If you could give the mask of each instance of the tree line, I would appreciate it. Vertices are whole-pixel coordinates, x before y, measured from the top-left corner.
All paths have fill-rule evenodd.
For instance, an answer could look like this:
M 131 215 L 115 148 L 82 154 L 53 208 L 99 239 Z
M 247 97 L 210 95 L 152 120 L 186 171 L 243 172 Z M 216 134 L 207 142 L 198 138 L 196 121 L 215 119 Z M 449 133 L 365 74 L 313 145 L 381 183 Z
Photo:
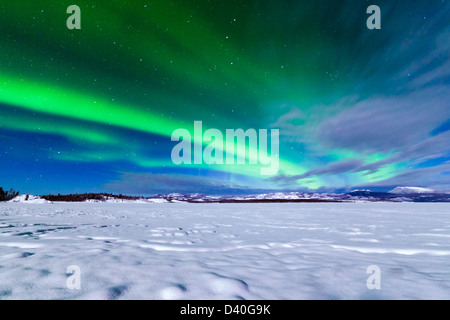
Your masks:
M 0 201 L 7 201 L 11 200 L 17 196 L 19 195 L 19 191 L 14 191 L 12 188 L 8 191 L 4 191 L 3 187 L 0 187 Z
M 109 199 L 114 199 L 135 200 L 140 199 L 140 197 L 123 195 L 121 194 L 117 195 L 106 193 L 86 193 L 82 194 L 69 194 L 63 195 L 59 194 L 55 195 L 49 194 L 51 195 L 44 195 L 40 197 L 44 199 L 53 202 L 83 202 L 87 200 L 94 200 L 103 201 Z
M 123 194 L 116 195 L 108 193 L 86 193 L 82 194 L 54 194 L 44 195 L 40 197 L 44 199 L 53 202 L 83 202 L 87 200 L 94 200 L 103 201 L 109 199 L 137 200 L 141 198 L 141 197 L 122 195 Z M 5 191 L 3 187 L 0 187 L 0 202 L 8 201 L 11 200 L 19 195 L 19 191 L 16 191 L 11 188 L 9 191 Z M 28 194 L 26 200 L 28 200 Z

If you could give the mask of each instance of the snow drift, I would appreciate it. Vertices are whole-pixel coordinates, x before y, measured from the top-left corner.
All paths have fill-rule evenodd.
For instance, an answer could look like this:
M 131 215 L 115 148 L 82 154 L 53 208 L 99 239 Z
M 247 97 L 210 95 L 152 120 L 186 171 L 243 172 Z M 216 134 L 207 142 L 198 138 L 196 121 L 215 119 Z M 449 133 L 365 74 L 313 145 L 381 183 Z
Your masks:
M 52 203 L 49 201 L 41 198 L 41 197 L 28 194 L 23 194 L 25 195 L 20 195 L 9 201 L 7 202 L 14 203 L 28 203 L 39 204 Z

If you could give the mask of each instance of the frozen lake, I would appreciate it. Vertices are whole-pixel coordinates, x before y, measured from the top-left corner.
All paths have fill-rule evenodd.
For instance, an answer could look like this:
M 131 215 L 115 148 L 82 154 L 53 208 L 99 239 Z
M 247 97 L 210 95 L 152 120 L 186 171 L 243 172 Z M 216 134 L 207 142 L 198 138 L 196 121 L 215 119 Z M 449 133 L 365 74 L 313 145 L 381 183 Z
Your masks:
M 308 203 L 264 204 L 191 204 L 187 203 L 159 204 L 65 203 L 45 204 L 1 203 L 0 208 L 0 299 L 450 299 L 450 204 L 438 203 Z M 380 270 L 380 289 L 368 290 L 367 281 L 370 276 L 367 269 L 375 264 Z M 66 284 L 76 276 L 67 273 L 67 268 L 74 265 L 79 268 L 80 289 L 69 289 Z

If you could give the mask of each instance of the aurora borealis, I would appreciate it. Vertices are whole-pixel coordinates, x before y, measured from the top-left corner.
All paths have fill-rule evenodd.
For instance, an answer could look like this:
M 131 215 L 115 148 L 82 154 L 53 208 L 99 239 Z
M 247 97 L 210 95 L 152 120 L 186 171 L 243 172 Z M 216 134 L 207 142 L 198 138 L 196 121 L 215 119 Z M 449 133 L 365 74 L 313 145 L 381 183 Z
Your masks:
M 264 190 L 295 190 L 334 191 L 362 188 L 389 190 L 394 186 L 418 186 L 450 191 L 450 4 L 445 0 L 417 1 L 209 1 L 205 0 L 183 1 L 36 1 L 2 1 L 0 8 L 0 185 L 35 194 L 74 192 L 115 192 L 144 195 L 173 192 L 242 193 Z M 279 172 L 272 176 L 261 176 L 259 165 L 175 165 L 171 159 L 171 133 L 178 128 L 193 130 L 194 121 L 202 121 L 204 129 L 280 129 Z M 372 3 L 381 7 L 382 30 L 368 30 L 366 8 Z M 74 4 L 81 8 L 81 30 L 68 30 L 66 8 Z

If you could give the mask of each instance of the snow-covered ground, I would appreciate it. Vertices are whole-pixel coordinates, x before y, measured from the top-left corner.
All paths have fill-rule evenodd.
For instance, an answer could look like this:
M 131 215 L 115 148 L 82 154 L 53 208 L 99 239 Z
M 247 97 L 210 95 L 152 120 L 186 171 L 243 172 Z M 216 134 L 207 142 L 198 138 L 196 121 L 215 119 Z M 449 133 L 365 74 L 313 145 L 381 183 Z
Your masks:
M 305 203 L 265 204 L 200 204 L 178 203 L 153 204 L 123 203 L 59 203 L 49 204 L 1 203 L 0 208 L 0 299 L 353 299 L 450 299 L 450 204 L 424 203 Z M 368 267 L 374 265 L 380 268 L 380 290 L 369 290 L 367 286 Z M 74 276 L 67 272 L 67 268 L 74 265 L 79 267 L 81 289 L 69 290 L 66 285 Z

